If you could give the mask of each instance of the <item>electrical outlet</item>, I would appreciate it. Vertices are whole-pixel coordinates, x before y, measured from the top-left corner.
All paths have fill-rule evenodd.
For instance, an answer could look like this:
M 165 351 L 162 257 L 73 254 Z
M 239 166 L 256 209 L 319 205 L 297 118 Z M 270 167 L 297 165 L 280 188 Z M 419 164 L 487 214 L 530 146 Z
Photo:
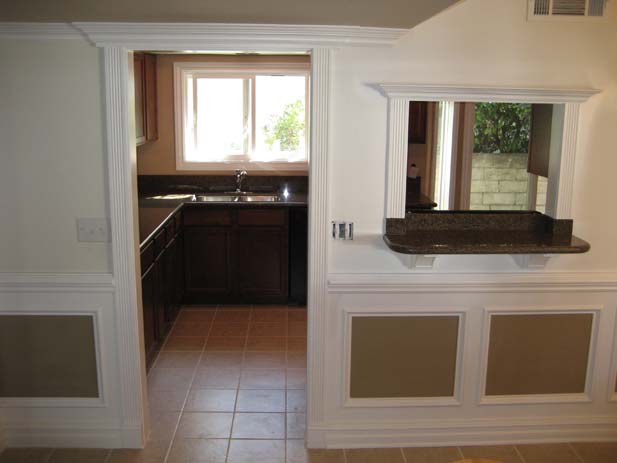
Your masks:
M 354 230 L 354 222 L 336 221 L 332 221 L 332 230 L 331 234 L 333 239 L 346 240 L 353 240 Z
M 110 224 L 108 218 L 77 218 L 77 236 L 79 242 L 110 242 Z

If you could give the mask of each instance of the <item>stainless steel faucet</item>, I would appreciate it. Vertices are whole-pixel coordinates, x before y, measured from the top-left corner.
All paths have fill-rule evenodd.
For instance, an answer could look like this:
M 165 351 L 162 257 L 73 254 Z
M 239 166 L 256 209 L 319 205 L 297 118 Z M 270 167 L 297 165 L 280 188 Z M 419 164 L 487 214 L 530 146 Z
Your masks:
M 236 185 L 236 193 L 239 193 L 243 191 L 242 189 L 242 185 L 244 180 L 248 174 L 246 170 L 240 169 L 236 169 L 235 173 Z

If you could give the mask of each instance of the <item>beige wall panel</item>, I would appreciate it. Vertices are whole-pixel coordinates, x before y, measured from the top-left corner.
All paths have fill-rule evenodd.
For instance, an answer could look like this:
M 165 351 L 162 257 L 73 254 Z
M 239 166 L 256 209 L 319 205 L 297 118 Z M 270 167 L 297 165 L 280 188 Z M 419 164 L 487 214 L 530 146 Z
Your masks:
M 158 140 L 137 147 L 138 175 L 226 175 L 225 171 L 191 170 L 176 171 L 175 146 L 174 98 L 173 67 L 175 62 L 225 62 L 236 63 L 240 61 L 247 63 L 309 63 L 311 58 L 305 55 L 293 56 L 264 56 L 252 55 L 246 56 L 224 55 L 184 55 L 173 54 L 169 55 L 158 55 L 157 70 Z M 307 175 L 307 172 L 299 171 L 268 171 L 250 170 L 249 175 Z M 226 173 L 233 174 L 233 168 Z
M 526 315 L 493 315 L 491 321 L 486 386 L 486 395 L 584 393 L 593 320 L 593 314 L 528 314 Z
M 98 397 L 98 388 L 94 330 L 92 317 L 88 316 L 60 315 L 56 316 L 44 315 L 0 315 L 0 397 Z
M 351 398 L 404 397 L 449 397 L 454 395 L 455 384 L 459 318 L 455 316 L 397 316 L 395 317 L 354 317 L 352 323 L 350 393 Z

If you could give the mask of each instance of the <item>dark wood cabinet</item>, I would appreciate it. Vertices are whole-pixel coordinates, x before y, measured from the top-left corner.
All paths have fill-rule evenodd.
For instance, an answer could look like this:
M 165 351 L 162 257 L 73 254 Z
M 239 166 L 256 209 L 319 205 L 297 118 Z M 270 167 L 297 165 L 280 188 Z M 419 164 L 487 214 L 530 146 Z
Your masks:
M 144 53 L 134 53 L 134 72 L 135 94 L 135 120 L 136 142 L 138 146 L 150 141 L 158 140 L 157 100 L 156 55 Z
M 192 303 L 287 303 L 289 295 L 288 272 L 289 263 L 288 244 L 288 208 L 216 208 L 195 207 L 187 209 L 185 213 L 185 268 L 186 286 L 185 301 Z

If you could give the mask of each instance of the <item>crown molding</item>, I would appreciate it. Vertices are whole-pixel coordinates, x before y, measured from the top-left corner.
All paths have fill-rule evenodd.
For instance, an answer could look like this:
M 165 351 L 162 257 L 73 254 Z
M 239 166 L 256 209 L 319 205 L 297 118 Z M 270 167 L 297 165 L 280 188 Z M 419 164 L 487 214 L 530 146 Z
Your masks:
M 84 39 L 81 32 L 69 23 L 42 23 L 20 22 L 0 22 L 0 39 L 33 39 L 37 40 L 58 39 Z
M 575 89 L 506 87 L 438 85 L 391 83 L 378 83 L 373 86 L 387 98 L 400 98 L 414 100 L 473 102 L 490 102 L 494 101 L 505 102 L 553 103 L 582 103 L 601 91 L 596 89 L 582 88 Z
M 403 29 L 346 26 L 257 24 L 195 23 L 122 23 L 100 22 L 77 22 L 71 24 L 84 34 L 93 45 L 100 46 L 119 46 L 131 49 L 170 50 L 260 51 L 293 50 L 301 51 L 313 48 L 330 47 L 390 47 L 409 30 Z

